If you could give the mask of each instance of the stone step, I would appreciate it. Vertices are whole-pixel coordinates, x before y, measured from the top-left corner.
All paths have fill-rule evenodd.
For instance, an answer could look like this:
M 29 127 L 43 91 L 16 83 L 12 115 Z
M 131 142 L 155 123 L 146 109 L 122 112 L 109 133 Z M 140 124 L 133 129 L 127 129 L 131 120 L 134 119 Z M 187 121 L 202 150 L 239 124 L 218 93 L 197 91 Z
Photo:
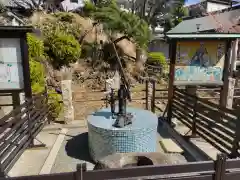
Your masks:
M 162 138 L 160 141 L 160 143 L 162 147 L 166 154 L 167 153 L 183 153 L 184 151 L 181 147 L 176 144 L 178 143 L 175 143 L 172 139 L 168 138 Z

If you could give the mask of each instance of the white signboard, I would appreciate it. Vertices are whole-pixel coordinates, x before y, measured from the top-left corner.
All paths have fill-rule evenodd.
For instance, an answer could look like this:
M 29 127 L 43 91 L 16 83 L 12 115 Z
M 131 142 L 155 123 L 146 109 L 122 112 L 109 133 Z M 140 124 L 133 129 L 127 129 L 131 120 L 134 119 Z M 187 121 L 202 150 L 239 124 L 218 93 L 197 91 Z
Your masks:
M 0 90 L 21 89 L 23 89 L 24 86 L 23 71 L 21 56 L 20 41 L 20 39 L 16 38 L 1 38 L 0 41 Z

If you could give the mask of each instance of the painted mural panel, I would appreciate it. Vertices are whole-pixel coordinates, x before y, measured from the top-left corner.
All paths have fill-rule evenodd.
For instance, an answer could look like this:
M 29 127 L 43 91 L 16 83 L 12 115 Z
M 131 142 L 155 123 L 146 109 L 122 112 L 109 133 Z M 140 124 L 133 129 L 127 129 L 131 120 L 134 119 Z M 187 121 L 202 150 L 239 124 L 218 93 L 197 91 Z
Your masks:
M 193 81 L 200 82 L 210 82 L 208 81 L 217 82 L 222 81 L 222 77 L 224 64 L 225 42 L 223 41 L 207 41 L 203 42 L 195 41 L 185 41 L 183 42 L 178 42 L 177 45 L 176 63 L 175 74 L 175 81 L 188 81 L 195 82 Z

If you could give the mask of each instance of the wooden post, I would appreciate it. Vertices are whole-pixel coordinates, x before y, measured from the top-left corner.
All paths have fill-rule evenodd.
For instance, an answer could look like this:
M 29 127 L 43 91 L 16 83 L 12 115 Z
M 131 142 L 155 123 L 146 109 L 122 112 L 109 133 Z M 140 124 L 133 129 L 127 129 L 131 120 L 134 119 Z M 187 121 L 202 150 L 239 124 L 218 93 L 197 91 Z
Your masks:
M 87 171 L 87 167 L 86 163 L 80 163 L 82 164 L 77 164 L 75 175 L 75 180 L 83 180 L 84 171 L 85 173 Z
M 191 137 L 196 137 L 197 133 L 196 120 L 196 116 L 197 112 L 196 114 L 197 110 L 197 100 L 198 100 L 197 96 L 195 96 L 194 103 L 193 111 L 193 115 L 192 120 L 193 118 L 192 127 L 192 132 Z
M 155 93 L 156 91 L 155 82 L 156 84 L 155 80 L 152 80 L 152 92 L 151 105 L 151 110 L 154 114 L 155 112 Z
M 32 123 L 32 119 L 30 115 L 31 109 L 34 107 L 32 107 L 32 103 L 35 103 L 31 100 L 33 99 L 26 98 L 27 106 L 26 108 L 28 108 L 28 113 L 27 111 L 28 125 L 28 129 L 29 137 L 28 137 L 30 142 L 29 146 L 30 148 L 34 146 L 34 139 L 32 129 L 33 125 Z M 29 107 L 30 108 L 31 108 L 30 110 Z
M 220 98 L 220 105 L 224 107 L 226 107 L 227 103 L 228 94 L 229 86 L 229 80 L 230 70 L 229 72 L 230 68 L 230 54 L 231 42 L 229 39 L 226 44 L 225 55 L 224 63 L 223 78 L 223 83 L 224 83 L 221 89 Z
M 24 82 L 24 86 L 25 98 L 27 98 L 31 99 L 32 97 L 32 93 L 30 77 L 30 70 L 28 54 L 28 50 L 27 39 L 26 34 L 24 34 L 24 37 L 20 39 L 20 43 L 22 48 L 21 49 L 22 60 L 23 66 L 23 72 Z
M 230 58 L 231 58 L 230 60 L 231 64 L 230 69 L 230 73 L 228 79 L 228 88 L 229 86 L 228 90 L 227 97 L 226 107 L 230 109 L 232 108 L 234 96 L 234 90 L 236 83 L 237 85 L 237 81 L 233 76 L 233 75 L 236 70 L 236 65 L 238 49 L 238 39 L 236 39 L 233 43 L 233 45 L 231 49 L 231 54 Z
M 169 124 L 171 124 L 172 114 L 172 104 L 174 89 L 174 83 L 175 71 L 176 55 L 177 44 L 175 40 L 170 42 L 169 50 L 170 56 L 170 62 L 169 75 L 169 79 L 168 96 L 168 107 L 167 120 Z
M 48 119 L 48 124 L 50 124 L 52 119 L 49 112 L 49 106 L 48 108 L 49 104 L 49 98 L 47 85 L 45 85 L 45 88 L 44 95 L 46 99 L 46 102 L 45 100 L 48 110 L 48 114 L 47 121 Z M 44 106 L 44 105 L 43 104 L 43 106 Z
M 214 170 L 215 168 L 214 180 L 225 180 L 226 162 L 226 155 L 222 154 L 218 154 L 217 156 L 217 160 L 215 161 L 215 165 Z
M 238 150 L 239 150 L 240 134 L 239 127 L 240 129 L 240 118 L 238 118 L 236 122 L 235 132 L 234 132 L 235 134 L 233 143 L 231 152 L 230 157 L 231 158 L 235 158 L 239 156 Z
M 19 92 L 13 92 L 12 95 L 12 99 L 13 109 L 16 109 L 20 104 L 20 99 Z
M 149 97 L 148 88 L 149 84 L 149 80 L 146 80 L 145 87 L 145 109 L 148 110 L 149 109 L 148 105 Z

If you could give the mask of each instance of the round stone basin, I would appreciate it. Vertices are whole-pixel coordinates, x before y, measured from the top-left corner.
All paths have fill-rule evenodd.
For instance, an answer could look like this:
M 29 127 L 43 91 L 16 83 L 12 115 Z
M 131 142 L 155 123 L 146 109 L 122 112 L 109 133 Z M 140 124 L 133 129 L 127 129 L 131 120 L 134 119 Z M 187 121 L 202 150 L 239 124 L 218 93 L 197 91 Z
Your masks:
M 123 128 L 112 127 L 116 119 L 113 119 L 111 113 L 110 108 L 102 109 L 88 116 L 87 120 L 88 122 L 88 133 L 89 149 L 92 159 L 96 162 L 105 157 L 112 154 L 117 153 L 142 152 L 155 152 L 157 143 L 157 133 L 158 119 L 156 115 L 149 111 L 141 109 L 135 108 L 127 107 L 127 113 L 131 113 L 133 115 L 132 124 L 128 125 Z M 118 110 L 116 107 L 116 113 Z

